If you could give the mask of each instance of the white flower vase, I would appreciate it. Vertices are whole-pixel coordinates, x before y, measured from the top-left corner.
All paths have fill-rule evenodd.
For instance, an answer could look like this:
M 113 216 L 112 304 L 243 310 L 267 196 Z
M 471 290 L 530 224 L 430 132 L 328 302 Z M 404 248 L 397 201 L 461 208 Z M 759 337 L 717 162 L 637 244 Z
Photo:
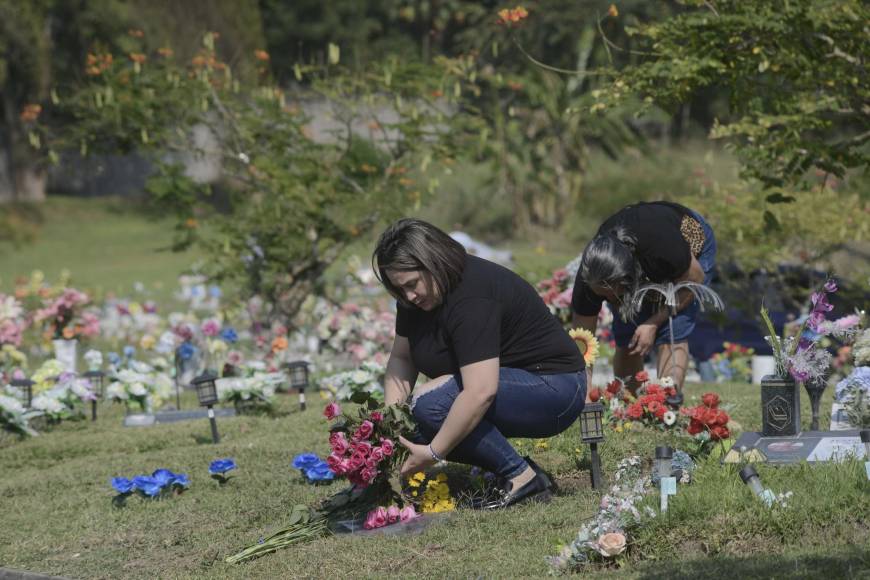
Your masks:
M 772 375 L 776 374 L 776 367 L 775 358 L 771 355 L 754 355 L 751 360 L 751 364 L 752 384 L 760 385 L 763 377 L 767 375 Z
M 65 372 L 76 373 L 77 351 L 77 340 L 73 339 L 69 340 L 65 339 L 57 339 L 52 341 L 54 348 L 55 358 L 63 365 Z

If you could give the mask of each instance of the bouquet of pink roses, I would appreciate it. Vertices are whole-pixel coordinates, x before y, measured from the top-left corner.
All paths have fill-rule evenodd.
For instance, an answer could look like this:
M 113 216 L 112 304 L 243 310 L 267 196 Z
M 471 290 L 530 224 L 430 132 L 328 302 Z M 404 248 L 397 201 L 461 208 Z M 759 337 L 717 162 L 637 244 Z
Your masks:
M 293 506 L 289 526 L 226 559 L 227 563 L 237 563 L 266 554 L 287 546 L 324 535 L 347 521 L 358 522 L 354 527 L 369 529 L 390 523 L 391 519 L 406 520 L 414 516 L 413 508 L 403 510 L 398 507 L 406 504 L 398 471 L 407 456 L 407 449 L 395 443 L 400 435 L 410 436 L 414 429 L 414 422 L 406 406 L 400 405 L 386 407 L 367 393 L 359 392 L 354 394 L 351 401 L 360 405 L 352 412 L 345 411 L 336 403 L 329 403 L 323 413 L 331 423 L 329 440 L 332 451 L 325 462 L 336 475 L 346 475 L 351 486 L 326 499 L 315 508 L 302 505 Z M 395 507 L 398 511 L 381 506 Z

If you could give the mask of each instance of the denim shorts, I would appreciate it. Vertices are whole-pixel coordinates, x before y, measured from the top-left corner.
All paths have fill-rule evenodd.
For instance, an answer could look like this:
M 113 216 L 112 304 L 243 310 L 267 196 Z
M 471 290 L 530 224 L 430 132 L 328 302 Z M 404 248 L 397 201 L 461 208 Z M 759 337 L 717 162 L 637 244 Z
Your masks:
M 698 220 L 705 234 L 705 240 L 700 254 L 697 258 L 704 272 L 704 284 L 708 286 L 712 279 L 717 249 L 717 244 L 713 230 L 706 220 L 698 213 L 692 212 L 693 217 Z M 646 304 L 636 316 L 635 323 L 624 322 L 618 314 L 614 316 L 612 328 L 616 346 L 627 348 L 638 325 L 654 314 L 658 306 L 651 304 Z M 674 342 L 683 342 L 689 337 L 695 328 L 697 315 L 700 309 L 699 303 L 695 300 L 673 318 Z M 670 343 L 670 333 L 669 326 L 666 322 L 658 328 L 655 341 L 656 345 Z

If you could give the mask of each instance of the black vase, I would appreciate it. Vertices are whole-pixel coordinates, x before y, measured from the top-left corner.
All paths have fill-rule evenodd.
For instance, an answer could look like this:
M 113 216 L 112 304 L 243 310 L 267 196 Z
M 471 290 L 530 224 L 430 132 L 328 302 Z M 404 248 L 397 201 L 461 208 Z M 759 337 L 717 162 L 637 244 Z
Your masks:
M 801 422 L 800 411 L 800 392 L 793 378 L 773 375 L 767 375 L 762 378 L 761 385 L 762 436 L 786 436 L 799 434 Z

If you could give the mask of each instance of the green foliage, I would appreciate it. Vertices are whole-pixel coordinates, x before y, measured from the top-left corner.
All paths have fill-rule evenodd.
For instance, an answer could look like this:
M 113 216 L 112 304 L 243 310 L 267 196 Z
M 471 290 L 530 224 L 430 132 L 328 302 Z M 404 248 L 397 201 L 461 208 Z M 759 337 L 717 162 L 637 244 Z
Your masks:
M 772 203 L 756 189 L 745 183 L 726 186 L 713 185 L 681 200 L 701 213 L 711 224 L 718 239 L 728 241 L 719 245 L 718 251 L 723 261 L 734 263 L 747 272 L 782 261 L 797 261 L 807 264 L 824 264 L 832 252 L 846 243 L 870 239 L 870 222 L 867 218 L 870 205 L 866 197 L 848 188 L 817 188 L 811 191 L 789 191 L 787 196 L 795 201 L 787 203 Z M 771 195 L 786 196 L 781 189 Z
M 866 144 L 870 135 L 867 104 L 870 99 L 870 86 L 866 72 L 868 43 L 866 23 L 870 17 L 870 5 L 859 0 L 807 0 L 770 2 L 766 0 L 685 0 L 690 9 L 667 19 L 627 29 L 645 43 L 644 60 L 621 69 L 615 81 L 603 91 L 593 110 L 600 110 L 622 101 L 628 95 L 637 95 L 646 103 L 672 107 L 704 88 L 712 87 L 729 92 L 730 118 L 716 123 L 710 135 L 714 138 L 728 138 L 742 161 L 745 177 L 756 178 L 769 187 L 801 185 L 811 168 L 843 178 L 849 168 L 867 168 L 869 158 Z
M 105 53 L 88 55 L 89 82 L 61 102 L 57 113 L 71 120 L 59 134 L 44 133 L 52 148 L 77 148 L 83 153 L 95 151 L 139 151 L 149 154 L 158 168 L 149 186 L 156 204 L 176 214 L 176 249 L 198 244 L 208 253 L 207 273 L 215 280 L 233 283 L 246 296 L 260 296 L 273 309 L 271 316 L 288 321 L 346 245 L 385 219 L 393 219 L 423 196 L 406 175 L 412 168 L 427 164 L 441 152 L 440 142 L 449 118 L 431 99 L 440 72 L 420 66 L 403 66 L 395 61 L 381 62 L 375 71 L 346 72 L 335 61 L 323 67 L 297 66 L 297 73 L 309 87 L 289 97 L 264 77 L 252 85 L 236 79 L 230 67 L 219 59 L 211 33 L 189 65 L 178 64 L 164 49 L 154 53 L 133 51 L 123 61 Z M 193 152 L 220 166 L 221 180 L 215 187 L 198 182 L 179 166 Z M 330 109 L 334 128 L 315 134 L 305 108 L 313 104 Z M 214 200 L 216 188 L 228 199 L 224 208 Z

